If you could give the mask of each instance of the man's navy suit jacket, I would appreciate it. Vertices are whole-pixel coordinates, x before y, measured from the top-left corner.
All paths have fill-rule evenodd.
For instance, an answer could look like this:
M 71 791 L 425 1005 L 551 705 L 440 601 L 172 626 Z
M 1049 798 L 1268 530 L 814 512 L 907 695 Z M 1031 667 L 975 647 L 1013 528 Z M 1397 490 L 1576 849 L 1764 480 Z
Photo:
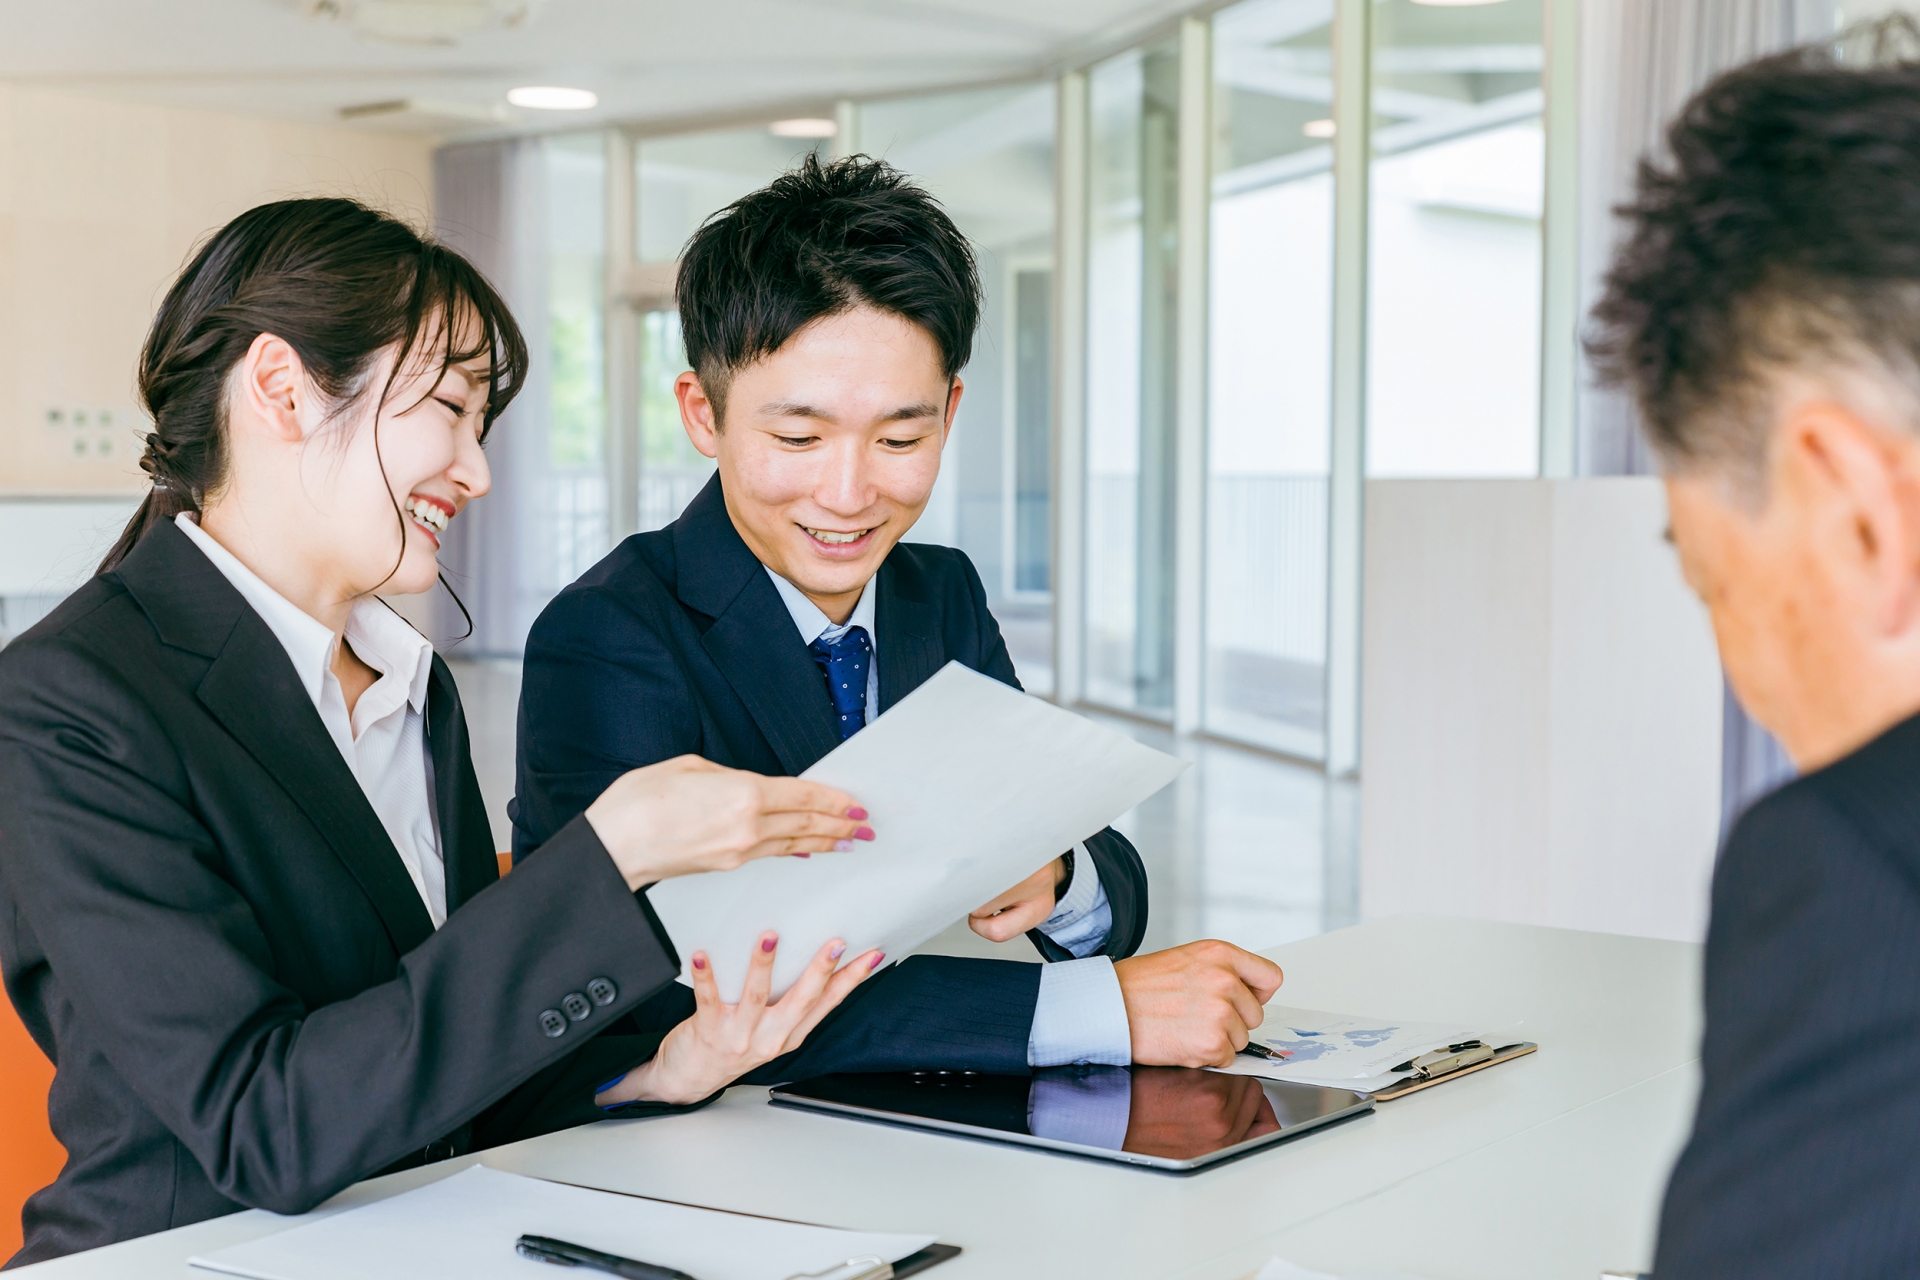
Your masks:
M 1758 803 L 1735 827 L 1715 872 L 1706 956 L 1702 1091 L 1693 1134 L 1670 1178 L 1654 1261 L 1657 1280 L 1920 1277 L 1920 911 L 1920 717 L 1901 723 L 1853 754 L 1789 785 Z
M 733 527 L 717 475 L 668 528 L 631 537 L 547 606 L 531 630 L 526 650 L 518 732 L 517 795 L 510 809 L 516 860 L 534 850 L 626 771 L 684 754 L 769 775 L 798 775 L 841 740 L 825 681 L 767 572 Z M 791 1060 L 778 1060 L 752 1079 L 783 1079 L 834 1071 L 942 1067 L 1024 1073 L 1040 967 L 1020 962 L 917 956 L 865 982 Z M 900 544 L 878 570 L 875 626 L 882 712 L 953 660 L 1018 687 L 1014 669 L 977 574 L 963 553 L 944 547 Z M 1114 923 L 1101 953 L 1119 959 L 1138 950 L 1147 919 L 1147 884 L 1140 856 L 1120 834 L 1107 829 L 1085 840 L 1107 892 Z M 641 1029 L 660 1030 L 692 1014 L 691 995 L 677 984 L 638 1012 Z M 1037 931 L 1029 935 L 1049 960 L 1069 954 Z

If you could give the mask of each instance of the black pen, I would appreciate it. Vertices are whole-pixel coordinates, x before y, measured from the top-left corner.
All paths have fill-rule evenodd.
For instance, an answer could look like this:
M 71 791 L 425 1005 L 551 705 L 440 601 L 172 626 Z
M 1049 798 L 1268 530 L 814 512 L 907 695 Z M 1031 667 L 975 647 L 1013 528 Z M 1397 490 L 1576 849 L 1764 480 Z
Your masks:
M 525 1257 L 561 1266 L 581 1266 L 635 1280 L 696 1280 L 691 1275 L 675 1269 L 626 1258 L 545 1236 L 523 1235 L 518 1238 L 516 1246 L 518 1253 Z

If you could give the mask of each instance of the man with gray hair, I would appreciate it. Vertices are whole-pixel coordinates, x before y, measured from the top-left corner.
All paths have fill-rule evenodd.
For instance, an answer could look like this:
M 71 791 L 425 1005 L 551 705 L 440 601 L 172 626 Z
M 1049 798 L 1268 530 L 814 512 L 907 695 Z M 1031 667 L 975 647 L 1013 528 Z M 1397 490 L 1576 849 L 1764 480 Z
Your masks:
M 1706 1277 L 1920 1276 L 1920 672 L 1920 61 L 1871 57 L 1853 66 L 1844 51 L 1859 39 L 1786 53 L 1727 73 L 1702 91 L 1669 129 L 1669 159 L 1642 167 L 1626 239 L 1598 308 L 1592 350 L 1609 380 L 1632 389 L 1665 472 L 1672 532 L 1687 579 L 1709 608 L 1727 678 L 1747 710 L 1780 739 L 1804 776 L 1753 806 L 1731 833 L 1716 870 L 1706 960 L 1703 1089 L 1693 1133 L 1667 1188 L 1656 1256 L 1658 1280 Z M 1914 43 L 1914 26 L 1902 18 L 1868 31 L 1866 44 Z

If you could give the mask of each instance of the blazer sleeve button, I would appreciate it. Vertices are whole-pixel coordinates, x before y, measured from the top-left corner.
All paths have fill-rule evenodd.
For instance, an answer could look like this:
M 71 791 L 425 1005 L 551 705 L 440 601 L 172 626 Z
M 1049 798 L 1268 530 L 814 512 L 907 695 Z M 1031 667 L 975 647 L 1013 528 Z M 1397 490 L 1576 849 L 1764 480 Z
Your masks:
M 613 981 L 605 977 L 597 977 L 586 983 L 586 992 L 596 1005 L 604 1007 L 613 1004 L 618 996 L 618 989 Z
M 538 1016 L 539 1025 L 544 1035 L 550 1038 L 558 1038 L 564 1034 L 568 1027 L 568 1020 L 559 1010 L 549 1008 L 541 1012 Z
M 593 1007 L 585 996 L 578 992 L 568 992 L 562 999 L 560 1003 L 566 1017 L 575 1022 L 583 1021 L 590 1015 Z

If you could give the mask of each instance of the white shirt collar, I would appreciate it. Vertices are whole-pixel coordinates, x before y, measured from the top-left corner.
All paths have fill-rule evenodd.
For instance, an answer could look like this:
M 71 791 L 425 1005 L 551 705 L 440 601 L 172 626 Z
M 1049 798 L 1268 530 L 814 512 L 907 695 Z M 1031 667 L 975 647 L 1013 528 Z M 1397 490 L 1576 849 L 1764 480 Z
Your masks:
M 331 630 L 274 590 L 185 513 L 175 516 L 175 523 L 246 600 L 282 644 L 313 703 L 319 704 L 337 641 Z M 416 713 L 424 714 L 432 657 L 431 643 L 375 598 L 366 597 L 354 602 L 345 630 L 357 657 L 384 675 L 396 674 L 407 683 L 407 702 Z
M 871 648 L 877 649 L 874 579 L 869 579 L 853 612 L 846 623 L 836 625 L 798 588 L 770 568 L 765 568 L 788 609 L 804 643 L 811 644 L 823 635 L 832 632 L 835 639 L 853 626 L 865 628 Z

